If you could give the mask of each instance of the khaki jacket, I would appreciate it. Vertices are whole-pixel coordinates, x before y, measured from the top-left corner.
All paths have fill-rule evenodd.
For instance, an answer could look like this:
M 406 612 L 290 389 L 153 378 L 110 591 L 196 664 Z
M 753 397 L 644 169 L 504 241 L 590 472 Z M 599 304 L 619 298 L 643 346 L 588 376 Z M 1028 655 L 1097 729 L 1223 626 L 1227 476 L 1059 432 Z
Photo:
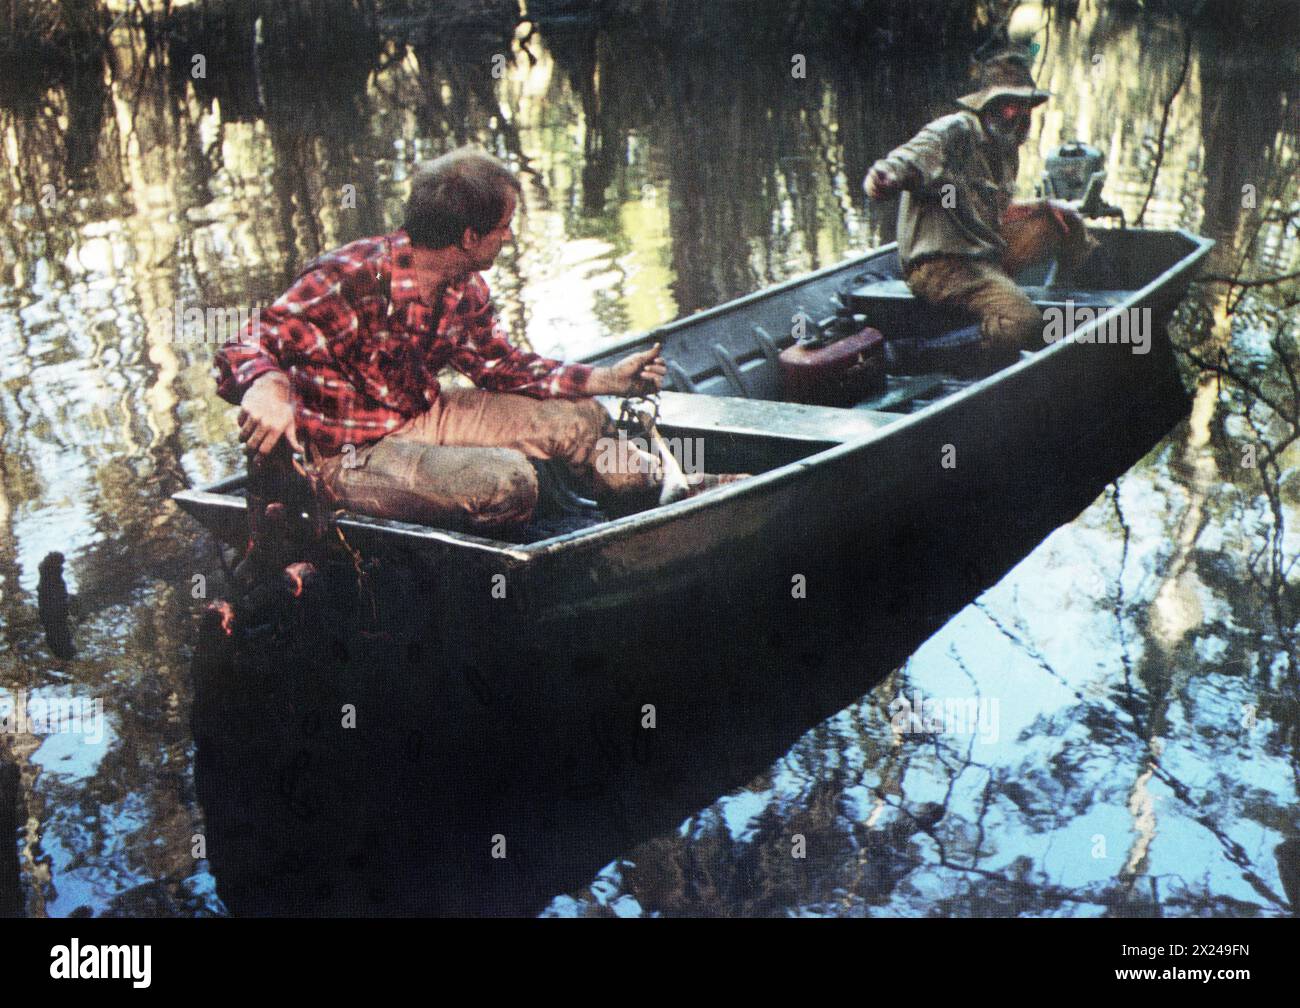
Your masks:
M 1006 246 L 999 232 L 1002 216 L 1012 201 L 1019 162 L 1017 152 L 1004 153 L 985 132 L 977 115 L 968 111 L 959 111 L 936 120 L 876 164 L 892 169 L 904 189 L 899 209 L 898 230 L 899 255 L 904 269 L 937 255 L 958 255 L 999 262 Z

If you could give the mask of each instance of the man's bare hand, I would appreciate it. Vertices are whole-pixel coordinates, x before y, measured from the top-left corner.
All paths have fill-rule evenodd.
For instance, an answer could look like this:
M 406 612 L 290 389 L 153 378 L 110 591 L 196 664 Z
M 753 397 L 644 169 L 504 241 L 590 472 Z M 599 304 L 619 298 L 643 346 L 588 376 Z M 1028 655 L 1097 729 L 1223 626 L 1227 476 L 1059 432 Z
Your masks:
M 872 167 L 864 180 L 864 189 L 869 198 L 873 200 L 882 200 L 887 199 L 897 194 L 901 187 L 900 181 L 891 169 L 878 164 Z
M 612 366 L 594 368 L 587 387 L 594 394 L 626 395 L 659 390 L 667 373 L 666 363 L 660 355 L 661 345 L 656 343 L 651 349 L 630 355 Z
M 1051 214 L 1058 228 L 1063 235 L 1068 235 L 1086 227 L 1078 210 L 1064 202 L 1053 199 L 1044 200 L 1046 210 Z
M 240 427 L 239 439 L 249 453 L 269 454 L 283 436 L 295 451 L 302 452 L 302 447 L 296 436 L 293 396 L 287 378 L 280 372 L 267 372 L 258 378 L 243 396 L 237 420 Z

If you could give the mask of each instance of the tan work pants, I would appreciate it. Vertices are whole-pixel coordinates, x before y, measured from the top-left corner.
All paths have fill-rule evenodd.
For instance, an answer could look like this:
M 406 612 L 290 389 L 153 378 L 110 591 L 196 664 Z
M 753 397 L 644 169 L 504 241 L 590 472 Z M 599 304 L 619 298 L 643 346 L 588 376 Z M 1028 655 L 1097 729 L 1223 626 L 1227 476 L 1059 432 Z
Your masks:
M 905 279 L 915 296 L 935 304 L 968 310 L 978 315 L 986 349 L 1005 352 L 1023 349 L 1040 349 L 1043 345 L 1043 316 L 1011 277 L 1025 267 L 1055 254 L 1060 256 L 1066 269 L 1080 263 L 1096 244 L 1081 228 L 1063 236 L 1048 213 L 1041 213 L 1004 225 L 1002 233 L 1008 247 L 1001 264 L 962 256 L 941 256 L 926 260 L 908 271 Z
M 445 389 L 432 407 L 377 442 L 327 459 L 321 466 L 322 479 L 341 507 L 376 517 L 471 530 L 521 524 L 530 519 L 538 499 L 538 479 L 529 459 L 559 459 L 568 465 L 583 489 L 599 498 L 649 489 L 662 479 L 657 463 L 627 440 L 620 441 L 608 412 L 596 399 L 535 399 L 521 395 L 463 388 Z M 598 451 L 604 455 L 603 464 L 596 465 Z

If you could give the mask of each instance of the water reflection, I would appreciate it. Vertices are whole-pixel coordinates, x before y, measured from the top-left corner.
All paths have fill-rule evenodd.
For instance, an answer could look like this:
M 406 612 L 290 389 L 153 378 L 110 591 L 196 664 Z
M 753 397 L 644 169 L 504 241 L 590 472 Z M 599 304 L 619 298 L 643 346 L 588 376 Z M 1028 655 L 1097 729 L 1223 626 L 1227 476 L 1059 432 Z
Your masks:
M 0 612 L 5 634 L 0 687 L 103 698 L 110 729 L 98 747 L 25 732 L 0 739 L 19 766 L 28 819 L 21 847 L 28 914 L 222 912 L 206 863 L 192 852 L 206 825 L 193 793 L 188 656 L 199 611 L 221 583 L 216 551 L 164 502 L 172 491 L 234 470 L 228 408 L 212 392 L 208 347 L 175 343 L 158 311 L 179 303 L 236 307 L 265 303 L 311 255 L 393 222 L 415 161 L 472 140 L 518 163 L 528 183 L 519 244 L 497 267 L 492 284 L 516 339 L 575 352 L 835 260 L 892 236 L 892 209 L 864 208 L 858 182 L 873 159 L 907 136 L 958 89 L 966 53 L 981 36 L 953 21 L 922 65 L 898 54 L 912 23 L 880 19 L 870 31 L 832 13 L 797 33 L 808 73 L 793 78 L 785 28 L 703 20 L 665 32 L 651 19 L 547 19 L 540 3 L 532 36 L 503 12 L 441 32 L 417 17 L 374 19 L 367 4 L 323 3 L 311 18 L 289 3 L 258 25 L 251 3 L 182 7 L 166 38 L 126 23 L 72 64 L 36 48 L 0 79 L 0 182 L 9 210 L 0 222 Z M 759 748 L 709 779 L 754 779 L 725 797 L 690 790 L 664 802 L 656 838 L 620 854 L 587 886 L 591 846 L 565 880 L 517 886 L 553 913 L 1283 913 L 1283 889 L 1272 850 L 1295 832 L 1296 647 L 1295 394 L 1269 338 L 1294 346 L 1294 285 L 1250 290 L 1210 282 L 1184 308 L 1177 338 L 1208 362 L 1225 358 L 1251 381 L 1198 376 L 1191 419 L 864 698 L 845 685 L 833 714 L 779 755 Z M 1037 77 L 1054 92 L 1023 160 L 1022 187 L 1031 187 L 1048 149 L 1075 136 L 1109 151 L 1110 199 L 1135 217 L 1153 176 L 1161 111 L 1170 100 L 1169 127 L 1146 224 L 1190 227 L 1220 240 L 1210 272 L 1258 277 L 1296 270 L 1296 50 L 1193 25 L 1188 75 L 1177 93 L 1186 25 L 1084 1 L 1076 17 L 1054 16 Z M 912 693 L 999 700 L 998 740 L 898 733 L 890 724 L 889 701 Z M 36 606 L 39 561 L 58 549 L 82 606 L 73 661 L 50 656 Z M 571 821 L 599 803 L 577 796 L 564 810 Z M 791 858 L 793 835 L 805 837 L 807 858 Z

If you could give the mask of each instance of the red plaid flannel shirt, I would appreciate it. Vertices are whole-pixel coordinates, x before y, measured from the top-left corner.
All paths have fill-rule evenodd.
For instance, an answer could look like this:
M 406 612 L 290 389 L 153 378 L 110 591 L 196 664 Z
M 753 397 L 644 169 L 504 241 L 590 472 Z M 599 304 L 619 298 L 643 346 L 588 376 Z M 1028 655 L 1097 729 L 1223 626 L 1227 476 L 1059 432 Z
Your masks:
M 447 288 L 438 313 L 420 299 L 413 272 L 408 235 L 401 229 L 389 235 L 362 239 L 315 259 L 276 302 L 259 313 L 237 340 L 224 344 L 215 355 L 215 372 L 220 396 L 237 405 L 254 380 L 270 370 L 286 373 L 295 396 L 297 433 L 326 454 L 335 454 L 346 444 L 361 445 L 376 441 L 433 405 L 439 397 L 438 371 L 449 364 L 486 390 L 519 393 L 538 398 L 575 398 L 583 396 L 592 367 L 545 358 L 513 347 L 497 320 L 486 281 L 476 272 Z

